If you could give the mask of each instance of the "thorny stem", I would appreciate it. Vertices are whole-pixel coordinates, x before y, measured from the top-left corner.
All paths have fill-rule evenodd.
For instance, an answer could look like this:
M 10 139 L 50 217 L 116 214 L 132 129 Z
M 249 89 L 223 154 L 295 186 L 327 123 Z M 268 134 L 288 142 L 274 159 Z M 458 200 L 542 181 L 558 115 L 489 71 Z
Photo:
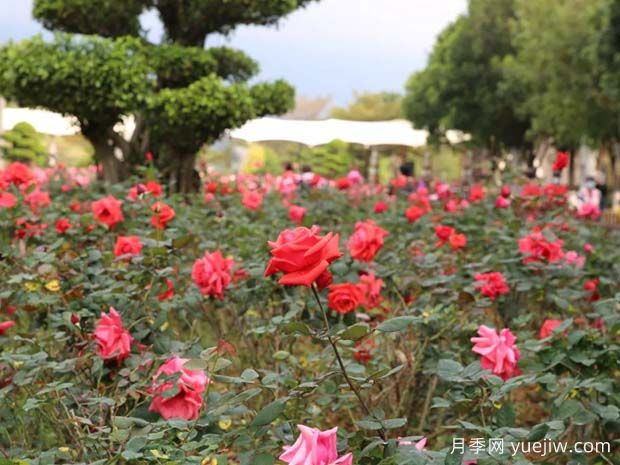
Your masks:
M 349 377 L 346 370 L 342 359 L 336 344 L 335 342 L 329 333 L 330 327 L 326 312 L 320 300 L 315 284 L 313 284 L 311 288 L 314 296 L 321 310 L 325 325 L 327 338 L 335 354 L 339 366 L 344 378 L 352 391 L 354 393 L 363 409 L 368 416 L 374 417 L 358 389 Z M 385 431 L 383 425 L 379 431 L 380 438 L 385 442 L 387 441 Z

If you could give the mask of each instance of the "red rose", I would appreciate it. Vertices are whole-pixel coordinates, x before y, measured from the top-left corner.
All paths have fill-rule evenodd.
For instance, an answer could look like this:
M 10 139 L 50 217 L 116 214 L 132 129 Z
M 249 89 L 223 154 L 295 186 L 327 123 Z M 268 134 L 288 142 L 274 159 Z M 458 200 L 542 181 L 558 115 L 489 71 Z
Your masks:
M 4 182 L 8 184 L 13 184 L 17 186 L 22 188 L 26 187 L 36 180 L 33 173 L 28 166 L 22 163 L 18 162 L 14 162 L 7 166 L 3 173 L 1 173 Z
M 137 236 L 118 236 L 116 242 L 114 249 L 114 254 L 116 258 L 123 256 L 130 257 L 139 255 L 143 247 L 140 238 Z
M 151 209 L 154 214 L 151 218 L 151 224 L 157 229 L 165 229 L 168 222 L 172 220 L 175 216 L 175 211 L 171 207 L 166 204 L 162 202 L 157 202 L 152 205 Z
M 224 258 L 219 249 L 212 253 L 206 252 L 202 258 L 196 260 L 192 268 L 192 278 L 195 284 L 199 287 L 202 294 L 213 296 L 221 300 L 224 298 L 224 290 L 228 287 L 232 280 L 232 269 L 234 265 L 234 261 L 229 258 Z
M 416 206 L 412 206 L 405 210 L 405 215 L 407 219 L 410 223 L 412 223 L 416 221 L 427 213 L 427 212 L 428 211 L 423 208 Z
M 467 243 L 467 239 L 465 235 L 465 234 L 460 233 L 450 234 L 449 241 L 450 247 L 454 250 L 458 250 L 465 247 Z
M 111 195 L 93 202 L 91 207 L 95 220 L 110 227 L 110 228 L 122 221 L 124 217 L 121 209 L 122 203 Z
M 544 320 L 544 322 L 540 330 L 539 335 L 539 339 L 544 339 L 553 335 L 554 330 L 562 324 L 562 320 L 550 319 Z
M 329 286 L 328 303 L 329 307 L 339 313 L 344 314 L 353 311 L 364 302 L 364 295 L 362 290 L 358 285 L 350 283 L 342 283 L 340 284 L 333 284 Z
M 374 274 L 372 273 L 360 276 L 360 280 L 358 286 L 362 291 L 364 295 L 364 305 L 368 310 L 379 307 L 382 300 L 381 291 L 384 283 L 382 279 L 376 278 Z
M 599 280 L 598 278 L 594 278 L 585 282 L 583 286 L 583 289 L 591 293 L 589 297 L 588 296 L 588 301 L 595 301 L 599 300 L 600 296 L 599 292 L 598 291 Z
M 510 197 L 511 193 L 511 189 L 510 186 L 506 185 L 503 185 L 501 188 L 500 195 L 505 198 Z
M 474 278 L 476 282 L 474 285 L 476 289 L 480 291 L 481 294 L 494 300 L 499 296 L 508 293 L 510 289 L 505 279 L 504 275 L 500 272 L 492 272 L 488 273 L 475 274 Z
M 319 290 L 322 290 L 331 285 L 333 281 L 333 277 L 330 271 L 326 270 L 317 278 L 315 282 Z
M 343 177 L 336 180 L 336 185 L 337 189 L 341 190 L 345 190 L 351 187 L 351 182 L 347 177 Z
M 307 209 L 303 207 L 294 205 L 290 205 L 288 212 L 288 215 L 290 220 L 297 224 L 302 224 L 303 222 L 304 217 L 306 213 Z
M 58 234 L 64 234 L 67 230 L 71 228 L 71 225 L 68 219 L 63 217 L 64 218 L 59 218 L 55 223 L 55 228 Z
M 161 301 L 159 302 L 168 300 L 174 297 L 174 285 L 172 281 L 170 279 L 166 278 L 165 282 L 166 286 L 166 290 L 164 291 L 158 295 L 158 300 Z
M 564 152 L 558 151 L 552 167 L 552 170 L 555 172 L 561 171 L 568 165 L 570 157 L 568 153 Z
M 442 225 L 436 225 L 435 228 L 435 234 L 438 240 L 434 247 L 438 248 L 440 247 L 449 240 L 450 236 L 454 234 L 455 232 L 454 228 L 448 226 Z
M 338 246 L 339 240 L 339 234 L 328 233 L 324 236 L 319 236 L 319 226 L 312 226 L 312 228 L 299 227 L 282 231 L 275 242 L 269 242 L 272 257 L 265 271 L 265 277 L 280 272 L 285 274 L 278 280 L 281 285 L 303 285 L 309 287 L 326 271 L 330 263 L 342 256 Z
M 9 320 L 0 323 L 0 336 L 3 336 L 7 330 L 16 325 L 15 321 Z
M 9 192 L 0 192 L 0 207 L 3 208 L 14 208 L 17 203 L 17 197 L 13 194 Z
M 469 201 L 473 203 L 483 200 L 485 196 L 485 190 L 483 186 L 479 184 L 475 184 L 471 186 L 469 193 Z
M 350 238 L 347 245 L 349 251 L 352 258 L 360 261 L 369 262 L 373 260 L 375 255 L 384 244 L 384 237 L 389 234 L 386 230 L 378 226 L 371 220 L 356 223 L 354 232 Z
M 385 202 L 381 201 L 377 201 L 374 206 L 374 210 L 373 208 L 374 213 L 380 214 L 385 212 L 388 208 L 388 204 Z
M 355 344 L 356 349 L 354 353 L 354 357 L 359 363 L 366 364 L 372 359 L 372 350 L 376 348 L 376 342 L 372 339 L 367 339 L 362 341 L 357 341 Z

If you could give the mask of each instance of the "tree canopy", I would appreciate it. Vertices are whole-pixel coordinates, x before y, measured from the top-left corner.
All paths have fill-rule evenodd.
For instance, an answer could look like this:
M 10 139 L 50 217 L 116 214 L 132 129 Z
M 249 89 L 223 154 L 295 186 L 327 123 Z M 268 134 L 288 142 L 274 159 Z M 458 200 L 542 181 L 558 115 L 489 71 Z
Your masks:
M 381 92 L 377 93 L 355 93 L 355 100 L 347 107 L 336 107 L 332 109 L 331 116 L 335 118 L 360 121 L 380 121 L 398 119 L 403 117 L 402 104 L 402 97 L 400 94 L 391 92 Z
M 503 73 L 502 64 L 504 57 L 514 52 L 511 37 L 510 18 L 514 17 L 514 0 L 470 0 L 467 13 L 459 18 L 441 33 L 430 55 L 427 67 L 410 78 L 407 84 L 407 94 L 404 105 L 407 116 L 419 127 L 426 127 L 432 132 L 442 129 L 456 128 L 470 133 L 479 144 L 492 148 L 502 145 L 512 146 L 521 144 L 528 124 L 527 120 L 516 114 L 512 94 L 506 92 L 502 86 Z
M 33 14 L 46 28 L 61 32 L 47 43 L 40 36 L 0 48 L 0 93 L 24 105 L 38 106 L 77 117 L 85 136 L 93 143 L 97 160 L 103 164 L 105 179 L 114 182 L 120 180 L 136 165 L 141 164 L 145 149 L 162 155 L 156 161 L 170 179 L 172 190 L 190 190 L 196 152 L 203 143 L 213 141 L 226 129 L 243 124 L 248 119 L 262 115 L 283 113 L 293 106 L 294 90 L 283 81 L 251 85 L 247 84 L 259 71 L 258 64 L 241 51 L 226 47 L 203 48 L 207 35 L 213 33 L 228 33 L 241 24 L 272 25 L 283 16 L 308 3 L 303 0 L 130 0 L 122 3 L 110 0 L 34 0 Z M 150 7 L 159 13 L 165 32 L 164 42 L 159 44 L 148 43 L 138 17 Z M 129 142 L 113 129 L 124 114 L 136 117 L 136 128 Z M 114 155 L 116 149 L 122 152 L 121 158 Z

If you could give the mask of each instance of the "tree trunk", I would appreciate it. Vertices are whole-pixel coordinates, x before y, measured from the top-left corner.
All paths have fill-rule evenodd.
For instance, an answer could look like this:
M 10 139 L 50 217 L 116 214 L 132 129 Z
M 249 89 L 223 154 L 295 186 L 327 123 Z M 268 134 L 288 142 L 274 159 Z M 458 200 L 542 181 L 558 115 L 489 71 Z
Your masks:
M 115 157 L 115 147 L 108 138 L 97 138 L 95 139 L 90 139 L 95 151 L 95 158 L 98 164 L 101 164 L 102 170 L 102 179 L 108 183 L 117 183 L 123 181 L 127 175 L 126 165 Z
M 200 178 L 198 173 L 195 168 L 196 158 L 196 154 L 185 154 L 173 159 L 176 166 L 174 166 L 169 172 L 169 184 L 170 192 L 180 193 L 185 194 L 194 193 L 198 191 L 200 187 Z

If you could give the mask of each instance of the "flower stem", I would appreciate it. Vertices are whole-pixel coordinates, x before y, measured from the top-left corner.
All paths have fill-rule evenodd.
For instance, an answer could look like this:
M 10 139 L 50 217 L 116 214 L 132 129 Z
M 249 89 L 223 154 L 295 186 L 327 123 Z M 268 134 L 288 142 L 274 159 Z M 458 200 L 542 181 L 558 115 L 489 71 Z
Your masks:
M 344 378 L 352 391 L 354 393 L 363 409 L 368 416 L 375 418 L 360 393 L 358 389 L 348 375 L 341 356 L 334 340 L 329 333 L 330 327 L 326 312 L 320 300 L 315 284 L 312 284 L 312 290 L 315 298 L 321 310 L 325 326 L 327 338 L 335 354 L 339 366 Z M 383 441 L 387 440 L 384 428 L 380 427 L 379 434 Z

